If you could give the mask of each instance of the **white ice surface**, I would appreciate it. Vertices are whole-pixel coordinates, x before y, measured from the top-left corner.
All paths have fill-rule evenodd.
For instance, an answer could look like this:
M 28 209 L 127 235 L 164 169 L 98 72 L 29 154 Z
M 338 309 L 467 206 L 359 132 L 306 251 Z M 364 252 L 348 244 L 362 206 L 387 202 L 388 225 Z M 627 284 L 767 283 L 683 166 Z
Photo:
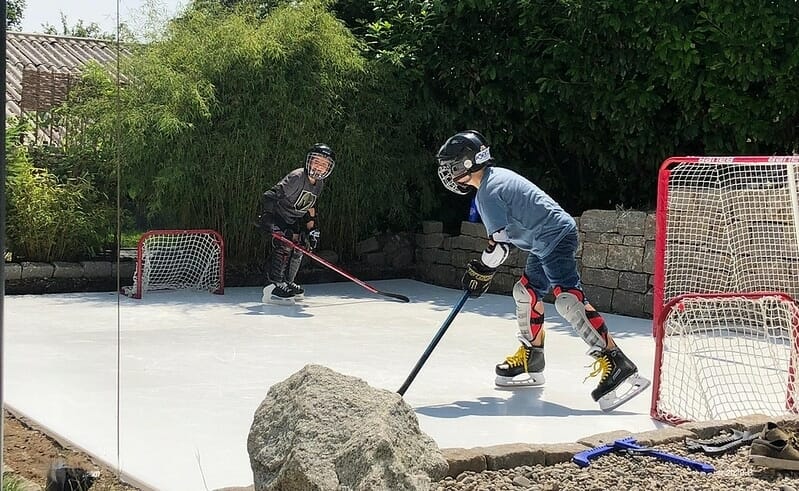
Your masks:
M 341 373 L 362 378 L 375 387 L 397 390 L 463 293 L 410 280 L 389 280 L 370 283 L 380 290 L 408 295 L 412 303 L 404 304 L 374 294 L 351 282 L 307 285 L 305 306 L 268 306 L 260 303 L 261 288 L 228 288 L 223 296 L 197 292 L 157 292 L 137 301 L 111 293 L 90 293 L 6 296 L 5 303 L 4 399 L 10 407 L 121 469 L 141 483 L 163 491 L 212 489 L 253 483 L 245 444 L 254 412 L 270 387 L 311 363 L 324 365 Z M 596 378 L 583 383 L 591 361 L 585 343 L 560 319 L 552 305 L 547 305 L 546 386 L 538 389 L 499 390 L 494 387 L 494 365 L 516 350 L 516 322 L 512 297 L 488 294 L 478 299 L 469 299 L 405 395 L 405 400 L 415 408 L 422 429 L 442 447 L 470 447 L 519 442 L 539 443 L 572 442 L 587 435 L 614 430 L 643 431 L 663 426 L 649 417 L 651 388 L 612 413 L 602 413 L 590 397 Z M 654 345 L 650 320 L 604 315 L 617 342 L 648 379 L 652 376 Z

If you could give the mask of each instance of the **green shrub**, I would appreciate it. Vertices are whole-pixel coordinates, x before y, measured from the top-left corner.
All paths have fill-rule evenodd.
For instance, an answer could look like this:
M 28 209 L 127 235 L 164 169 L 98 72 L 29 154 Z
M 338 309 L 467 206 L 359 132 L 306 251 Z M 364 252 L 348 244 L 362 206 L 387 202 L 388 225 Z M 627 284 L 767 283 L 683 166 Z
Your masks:
M 24 491 L 31 488 L 20 476 L 18 476 L 4 471 L 2 482 L 3 480 L 2 491 Z
M 51 261 L 62 260 L 71 261 L 87 258 L 110 241 L 113 234 L 114 210 L 106 196 L 99 194 L 86 177 L 59 178 L 47 169 L 34 165 L 29 156 L 27 148 L 19 143 L 19 135 L 24 131 L 25 127 L 12 121 L 6 139 L 7 178 L 6 183 L 7 207 L 7 219 L 6 230 L 8 247 L 16 257 L 31 261 Z
M 223 234 L 230 258 L 261 258 L 265 241 L 252 225 L 262 193 L 292 169 L 303 166 L 307 149 L 316 142 L 329 143 L 337 153 L 337 164 L 319 204 L 323 229 L 322 245 L 349 255 L 355 242 L 375 230 L 410 228 L 432 204 L 431 189 L 435 184 L 431 157 L 417 141 L 417 119 L 406 103 L 411 87 L 400 80 L 401 70 L 380 61 L 369 61 L 361 55 L 362 46 L 329 10 L 328 2 L 308 2 L 279 4 L 263 18 L 249 5 L 231 9 L 207 4 L 197 5 L 171 24 L 164 38 L 139 51 L 123 69 L 130 82 L 121 90 L 118 114 L 109 95 L 98 95 L 107 102 L 92 101 L 92 119 L 100 126 L 118 135 L 124 195 L 146 209 L 149 225 L 167 228 L 212 228 Z

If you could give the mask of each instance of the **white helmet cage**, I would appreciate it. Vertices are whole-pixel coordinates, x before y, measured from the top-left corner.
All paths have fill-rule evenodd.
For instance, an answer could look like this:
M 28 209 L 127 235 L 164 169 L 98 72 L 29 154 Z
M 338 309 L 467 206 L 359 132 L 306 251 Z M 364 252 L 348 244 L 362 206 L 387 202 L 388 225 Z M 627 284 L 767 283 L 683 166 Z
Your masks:
M 332 172 L 335 165 L 335 159 L 333 151 L 327 145 L 321 144 L 315 144 L 307 154 L 305 164 L 305 169 L 308 176 L 314 179 L 322 180 L 328 177 Z M 324 169 L 319 169 L 320 166 L 324 166 Z
M 466 131 L 457 134 L 448 139 L 440 149 L 437 155 L 438 163 L 438 175 L 441 181 L 447 189 L 457 194 L 465 195 L 469 192 L 470 188 L 455 181 L 462 177 L 485 167 L 492 159 L 489 148 L 485 139 L 481 134 L 475 131 Z

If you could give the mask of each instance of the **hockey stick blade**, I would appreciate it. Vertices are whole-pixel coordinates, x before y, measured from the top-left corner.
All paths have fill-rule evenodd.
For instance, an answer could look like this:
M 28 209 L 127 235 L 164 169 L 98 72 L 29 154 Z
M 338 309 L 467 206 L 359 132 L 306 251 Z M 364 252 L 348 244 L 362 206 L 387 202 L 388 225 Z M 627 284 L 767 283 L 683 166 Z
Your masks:
M 403 295 L 388 292 L 384 292 L 379 290 L 346 272 L 307 249 L 293 242 L 283 235 L 277 232 L 272 232 L 272 237 L 292 247 L 351 281 L 352 281 L 373 293 L 387 297 L 406 303 L 410 302 L 409 298 Z
M 410 299 L 406 296 L 399 294 L 387 292 L 385 292 L 377 290 L 376 293 L 381 295 L 395 299 L 400 301 L 406 303 L 410 302 Z

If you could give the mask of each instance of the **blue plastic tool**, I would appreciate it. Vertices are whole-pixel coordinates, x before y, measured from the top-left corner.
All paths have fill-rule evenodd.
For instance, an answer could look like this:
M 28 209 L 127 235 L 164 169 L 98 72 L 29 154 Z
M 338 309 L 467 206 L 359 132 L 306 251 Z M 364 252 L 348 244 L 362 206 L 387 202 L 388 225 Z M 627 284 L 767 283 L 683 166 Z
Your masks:
M 599 456 L 615 451 L 627 451 L 652 456 L 668 462 L 688 467 L 694 470 L 707 473 L 714 472 L 715 468 L 712 465 L 686 458 L 681 456 L 644 447 L 638 445 L 633 437 L 620 439 L 608 444 L 581 452 L 580 452 L 573 457 L 572 461 L 581 467 L 586 467 L 590 465 L 590 460 Z

